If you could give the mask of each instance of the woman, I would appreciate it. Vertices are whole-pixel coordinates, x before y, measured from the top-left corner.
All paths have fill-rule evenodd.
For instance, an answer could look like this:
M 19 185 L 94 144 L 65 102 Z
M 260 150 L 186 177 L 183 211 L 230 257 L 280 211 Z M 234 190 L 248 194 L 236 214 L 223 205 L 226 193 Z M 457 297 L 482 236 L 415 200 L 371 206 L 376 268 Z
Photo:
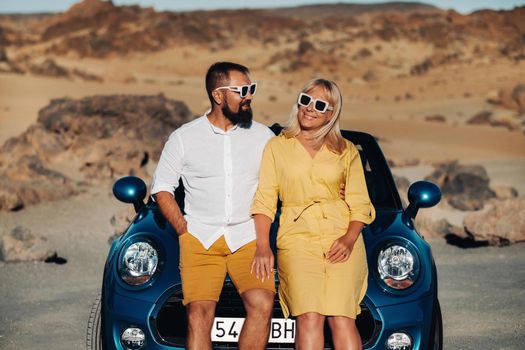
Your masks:
M 277 239 L 279 276 L 280 282 L 279 293 L 281 304 L 285 317 L 295 316 L 297 321 L 296 349 L 322 349 L 324 344 L 324 320 L 328 321 L 336 349 L 361 349 L 361 340 L 354 321 L 361 310 L 359 305 L 366 292 L 368 271 L 364 243 L 360 233 L 364 226 L 374 220 L 375 212 L 368 195 L 359 153 L 355 146 L 341 136 L 339 127 L 342 99 L 339 89 L 333 82 L 322 79 L 315 79 L 306 84 L 292 110 L 288 126 L 282 134 L 270 140 L 263 154 L 258 188 L 252 209 L 257 233 L 257 250 L 252 265 L 252 270 L 260 279 L 271 278 L 274 260 L 269 243 L 269 230 L 275 214 L 278 195 L 282 202 L 282 211 Z M 340 199 L 338 194 L 340 182 L 345 182 L 345 200 Z

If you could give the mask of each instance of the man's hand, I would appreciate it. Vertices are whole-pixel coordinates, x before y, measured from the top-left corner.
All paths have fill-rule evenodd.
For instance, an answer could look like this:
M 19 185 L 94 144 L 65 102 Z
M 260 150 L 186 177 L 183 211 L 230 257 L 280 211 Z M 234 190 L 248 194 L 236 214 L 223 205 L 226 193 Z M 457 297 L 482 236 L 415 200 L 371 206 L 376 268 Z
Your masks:
M 162 191 L 154 195 L 157 203 L 162 213 L 175 230 L 179 236 L 187 232 L 188 232 L 187 226 L 187 222 L 183 216 L 178 205 L 176 201 L 171 193 Z
M 267 244 L 262 247 L 257 246 L 255 255 L 250 269 L 250 274 L 255 272 L 256 278 L 264 282 L 265 279 L 269 279 L 273 277 L 274 267 L 274 257 L 273 253 L 271 249 Z
M 178 235 L 180 236 L 188 232 L 187 223 L 187 222 L 185 218 L 181 216 L 177 221 L 177 225 L 174 227 Z

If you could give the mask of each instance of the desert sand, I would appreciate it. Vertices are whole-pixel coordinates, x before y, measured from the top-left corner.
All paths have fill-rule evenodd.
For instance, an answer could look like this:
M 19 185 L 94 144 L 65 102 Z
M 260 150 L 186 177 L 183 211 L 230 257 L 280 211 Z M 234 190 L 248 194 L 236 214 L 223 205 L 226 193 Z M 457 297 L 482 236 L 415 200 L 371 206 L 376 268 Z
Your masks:
M 234 35 L 245 28 L 225 28 L 220 41 L 208 40 L 207 33 L 186 31 L 189 38 L 176 35 L 162 43 L 147 31 L 154 18 L 166 18 L 149 10 L 110 7 L 95 0 L 89 0 L 62 14 L 20 18 L 0 15 L 0 48 L 5 57 L 0 64 L 0 144 L 17 137 L 37 122 L 39 111 L 53 99 L 66 97 L 74 99 L 98 95 L 163 95 L 167 98 L 184 102 L 194 116 L 202 115 L 210 105 L 204 87 L 204 75 L 208 66 L 215 61 L 231 60 L 251 67 L 251 79 L 259 84 L 252 106 L 256 120 L 266 124 L 280 123 L 284 125 L 297 94 L 308 79 L 320 76 L 335 80 L 341 88 L 344 98 L 341 128 L 368 132 L 377 137 L 386 158 L 399 165 L 392 168 L 394 175 L 405 177 L 412 183 L 430 174 L 436 163 L 455 160 L 462 164 L 482 165 L 486 170 L 491 184 L 515 188 L 518 196 L 525 196 L 525 108 L 516 101 L 504 102 L 505 92 L 525 83 L 525 55 L 523 46 L 513 46 L 512 36 L 499 23 L 523 15 L 523 8 L 505 14 L 489 12 L 466 16 L 431 8 L 428 15 L 415 15 L 410 25 L 424 27 L 440 16 L 459 26 L 467 22 L 468 34 L 463 38 L 456 27 L 446 28 L 449 43 L 443 47 L 441 31 L 414 39 L 410 28 L 392 38 L 384 18 L 403 23 L 404 13 L 362 14 L 353 21 L 341 14 L 342 31 L 332 30 L 322 19 L 306 31 L 299 21 L 308 16 L 283 23 L 284 9 L 280 15 L 261 13 L 269 25 L 254 34 L 254 39 Z M 92 302 L 99 291 L 109 238 L 114 232 L 109 219 L 127 208 L 111 195 L 111 184 L 121 173 L 92 182 L 81 194 L 54 201 L 25 206 L 17 211 L 0 211 L 0 238 L 19 224 L 46 238 L 60 256 L 68 260 L 65 265 L 47 264 L 42 262 L 0 263 L 0 349 L 80 349 L 85 347 L 85 327 Z M 520 349 L 525 342 L 523 317 L 525 245 L 464 250 L 447 244 L 438 234 L 431 239 L 439 275 L 439 290 L 444 319 L 445 349 Z M 88 175 L 79 168 L 81 161 L 73 154 L 44 164 L 76 181 L 85 181 Z M 467 212 L 442 205 L 426 210 L 433 219 L 445 218 L 453 225 L 460 226 Z M 202 17 L 241 18 L 252 15 L 248 12 L 227 11 L 190 15 L 181 23 L 192 23 Z M 108 52 L 87 45 L 89 35 L 94 35 L 110 47 Z M 486 19 L 490 33 L 468 24 L 476 16 Z M 109 18 L 99 30 L 90 20 L 103 10 Z M 76 31 L 67 27 L 80 15 L 86 18 L 87 27 Z M 484 123 L 474 124 L 468 121 L 481 111 L 491 114 Z M 143 177 L 149 184 L 156 159 L 152 159 Z M 141 33 L 134 42 L 120 41 L 134 31 Z M 368 23 L 382 23 L 384 31 L 372 32 Z M 114 37 L 105 27 L 109 20 L 117 24 Z M 142 16 L 143 20 L 130 26 L 125 17 Z M 272 32 L 283 28 L 275 40 Z M 431 116 L 440 116 L 438 121 L 428 121 Z M 56 66 L 43 64 L 49 59 Z M 218 28 L 223 24 L 209 20 Z

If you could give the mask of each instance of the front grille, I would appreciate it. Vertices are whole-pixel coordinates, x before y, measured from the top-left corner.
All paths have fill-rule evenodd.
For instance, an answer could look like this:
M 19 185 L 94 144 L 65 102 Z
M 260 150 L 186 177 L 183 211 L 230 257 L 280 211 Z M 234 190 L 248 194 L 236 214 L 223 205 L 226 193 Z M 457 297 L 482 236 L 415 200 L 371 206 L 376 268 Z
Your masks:
M 157 341 L 165 345 L 171 346 L 184 347 L 187 327 L 187 320 L 184 306 L 182 304 L 182 291 L 177 289 L 168 299 L 160 309 L 156 316 L 151 318 L 150 322 L 153 330 L 155 330 Z M 217 305 L 216 312 L 216 317 L 244 317 L 246 316 L 242 301 L 239 296 L 234 285 L 230 282 L 226 282 Z M 372 346 L 381 329 L 381 321 L 375 319 L 367 306 L 363 303 L 361 304 L 362 312 L 358 317 L 356 323 L 362 339 L 364 348 Z M 234 349 L 238 348 L 238 343 L 221 342 L 213 343 L 214 349 Z M 295 344 L 279 343 L 269 343 L 266 349 L 293 349 Z M 274 307 L 273 318 L 284 318 L 277 295 L 277 293 L 274 302 Z M 330 331 L 327 324 L 325 326 L 325 349 L 332 349 L 332 341 Z

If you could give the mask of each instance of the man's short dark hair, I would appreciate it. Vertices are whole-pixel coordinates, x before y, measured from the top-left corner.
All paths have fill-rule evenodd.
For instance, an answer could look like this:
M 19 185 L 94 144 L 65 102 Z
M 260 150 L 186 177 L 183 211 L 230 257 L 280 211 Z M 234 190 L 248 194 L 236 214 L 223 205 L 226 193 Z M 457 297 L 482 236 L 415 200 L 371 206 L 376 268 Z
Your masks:
M 212 96 L 212 91 L 219 87 L 228 85 L 230 81 L 229 72 L 232 71 L 238 71 L 245 74 L 249 74 L 249 69 L 242 65 L 236 63 L 228 62 L 217 62 L 212 64 L 208 70 L 206 76 L 205 81 L 207 93 L 211 103 L 213 104 L 214 100 Z

